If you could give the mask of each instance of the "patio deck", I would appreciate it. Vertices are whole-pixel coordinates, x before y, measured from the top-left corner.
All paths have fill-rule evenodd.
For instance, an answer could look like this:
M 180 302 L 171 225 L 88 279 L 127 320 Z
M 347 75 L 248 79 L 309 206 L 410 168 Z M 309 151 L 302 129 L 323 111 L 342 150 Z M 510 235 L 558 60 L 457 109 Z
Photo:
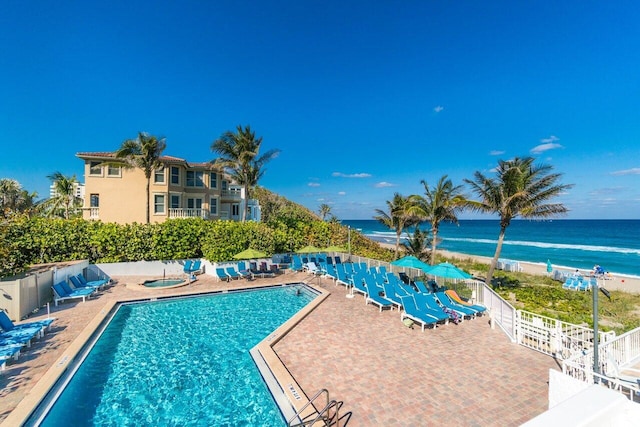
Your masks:
M 490 330 L 487 317 L 422 332 L 419 328 L 409 329 L 400 322 L 398 311 L 380 313 L 376 307 L 365 305 L 361 296 L 349 299 L 344 288 L 328 280 L 311 280 L 333 294 L 273 347 L 308 397 L 326 387 L 334 398 L 345 402 L 340 414 L 350 413 L 348 426 L 418 426 L 449 421 L 464 425 L 518 425 L 547 410 L 548 368 L 559 368 L 553 359 L 512 343 L 498 330 Z M 51 308 L 51 315 L 57 318 L 50 332 L 26 351 L 0 375 L 0 422 L 4 421 L 97 313 L 110 301 L 169 295 L 179 295 L 307 280 L 311 277 L 304 273 L 289 273 L 283 276 L 247 281 L 217 282 L 215 278 L 202 275 L 197 282 L 185 287 L 169 289 L 145 289 L 134 284 L 143 282 L 144 277 L 117 277 L 118 284 L 108 289 L 100 296 L 84 303 L 70 302 Z M 46 317 L 46 312 L 32 318 Z

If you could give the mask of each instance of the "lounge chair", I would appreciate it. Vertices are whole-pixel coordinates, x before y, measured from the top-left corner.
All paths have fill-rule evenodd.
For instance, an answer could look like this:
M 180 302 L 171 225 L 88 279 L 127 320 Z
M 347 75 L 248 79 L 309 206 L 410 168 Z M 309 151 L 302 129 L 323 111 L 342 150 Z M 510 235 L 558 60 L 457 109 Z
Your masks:
M 315 275 L 316 274 L 321 274 L 322 272 L 318 267 L 315 262 L 311 262 L 311 261 L 304 265 L 304 271 Z
M 352 285 L 352 294 L 354 291 L 362 294 L 366 298 L 368 291 L 364 284 L 365 280 L 365 278 L 362 273 L 358 273 L 353 276 L 353 277 L 350 284 Z
M 88 281 L 85 285 L 83 282 L 82 283 L 78 277 L 79 276 L 70 276 L 69 279 L 70 280 L 72 285 L 77 289 L 92 289 L 97 290 L 101 287 L 104 285 L 98 284 L 89 284 Z
M 185 273 L 192 274 L 202 274 L 203 272 L 202 263 L 200 259 L 193 261 L 193 262 L 187 272 L 185 269 Z
M 455 302 L 462 305 L 467 306 L 472 309 L 477 311 L 478 314 L 483 314 L 487 308 L 481 305 L 477 304 L 472 304 L 466 301 L 459 296 L 455 290 L 446 290 L 445 293 L 448 296 Z
M 111 279 L 110 278 L 87 281 L 82 274 L 79 274 L 76 276 L 81 283 L 86 286 L 90 286 L 94 287 L 98 286 L 101 288 L 105 286 L 110 283 Z
M 454 311 L 461 316 L 465 316 L 471 318 L 475 316 L 478 312 L 470 308 L 456 303 L 449 298 L 443 291 L 439 291 L 434 294 L 442 306 L 449 309 Z
M 414 298 L 411 296 L 402 296 L 401 299 L 404 310 L 401 314 L 401 322 L 406 318 L 410 319 L 417 323 L 421 324 L 423 333 L 426 325 L 434 325 L 438 322 L 437 318 L 419 309 Z
M 44 332 L 48 329 L 55 319 L 51 318 L 40 320 L 17 324 L 17 325 L 12 322 L 5 311 L 0 310 L 0 328 L 5 332 L 35 328 L 40 328 L 40 336 L 44 335 Z
M 224 269 L 226 273 L 231 279 L 239 279 L 245 276 L 239 273 L 232 267 L 228 267 Z
M 23 346 L 19 344 L 0 344 L 0 370 L 5 370 L 6 365 L 6 361 L 12 359 L 17 360 L 20 354 L 20 352 Z
M 629 367 L 621 368 L 613 354 L 609 352 L 606 358 L 605 371 L 605 375 L 620 382 L 626 386 L 632 388 L 637 391 L 640 387 L 640 370 Z M 626 370 L 629 374 L 623 374 Z
M 367 304 L 370 302 L 375 305 L 379 307 L 380 312 L 382 312 L 383 308 L 391 308 L 393 311 L 393 302 L 380 294 L 384 293 L 382 288 L 377 285 L 377 284 L 365 281 L 364 285 L 367 290 L 367 294 L 365 297 L 365 303 Z
M 273 275 L 282 274 L 285 272 L 279 268 L 277 264 L 271 264 L 268 271 Z M 266 267 L 266 262 L 265 265 Z
M 231 277 L 225 272 L 224 268 L 216 268 L 216 275 L 218 279 L 218 281 L 223 280 L 228 281 L 226 282 L 230 281 Z
M 445 324 L 452 318 L 451 314 L 446 312 L 435 300 L 432 294 L 422 293 L 415 293 L 413 296 L 419 309 L 424 311 L 437 319 Z
M 270 269 L 266 261 L 262 261 L 260 265 L 260 269 L 259 270 L 262 277 L 274 277 L 276 273 Z M 277 265 L 271 265 L 274 266 L 277 268 Z
M 183 267 L 183 272 L 187 274 L 188 274 L 191 272 L 191 268 L 193 264 L 193 261 L 191 260 L 186 260 Z
M 395 286 L 389 283 L 383 283 L 382 288 L 384 293 L 384 297 L 393 304 L 397 306 L 399 310 L 402 308 L 402 302 L 400 298 L 396 291 Z
M 54 303 L 56 307 L 59 302 L 72 299 L 80 299 L 84 302 L 94 294 L 96 290 L 92 288 L 88 288 L 72 289 L 66 282 L 62 281 L 52 286 L 53 291 L 54 295 Z

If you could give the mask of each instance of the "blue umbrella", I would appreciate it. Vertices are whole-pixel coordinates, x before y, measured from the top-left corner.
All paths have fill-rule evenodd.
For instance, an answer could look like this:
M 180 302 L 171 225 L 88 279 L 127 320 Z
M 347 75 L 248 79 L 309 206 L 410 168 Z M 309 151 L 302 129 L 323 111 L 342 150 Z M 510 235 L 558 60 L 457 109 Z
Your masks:
M 419 269 L 425 271 L 431 267 L 414 256 L 406 256 L 401 258 L 390 263 L 390 264 L 395 266 Z
M 425 270 L 428 275 L 450 279 L 466 279 L 471 278 L 471 275 L 458 268 L 454 265 L 447 262 L 441 263 Z

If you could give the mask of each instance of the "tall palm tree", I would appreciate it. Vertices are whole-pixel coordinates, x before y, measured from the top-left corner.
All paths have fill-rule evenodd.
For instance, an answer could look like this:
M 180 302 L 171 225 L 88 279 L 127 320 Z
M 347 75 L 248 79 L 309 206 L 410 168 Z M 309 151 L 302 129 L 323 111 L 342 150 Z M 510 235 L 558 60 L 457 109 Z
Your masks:
M 50 216 L 55 215 L 61 211 L 65 219 L 69 219 L 72 213 L 75 213 L 82 200 L 75 195 L 75 191 L 77 182 L 75 175 L 68 177 L 57 171 L 47 177 L 52 181 L 54 188 L 54 195 L 44 202 L 44 206 L 48 211 Z
M 226 170 L 232 179 L 244 188 L 244 193 L 247 200 L 251 197 L 253 189 L 265 172 L 264 165 L 274 158 L 279 154 L 280 150 L 273 149 L 268 151 L 259 157 L 259 153 L 262 142 L 262 137 L 256 138 L 255 134 L 248 125 L 244 127 L 237 125 L 236 132 L 226 131 L 212 143 L 211 150 L 221 156 L 213 161 L 213 163 L 219 165 Z M 246 219 L 246 209 L 242 209 L 242 219 L 243 223 Z
M 324 221 L 326 218 L 331 212 L 331 208 L 328 204 L 324 204 L 324 203 L 319 206 L 319 213 L 321 217 L 322 220 Z
M 7 218 L 13 214 L 18 213 L 26 213 L 30 215 L 36 206 L 37 192 L 30 193 L 22 188 L 21 184 L 16 180 L 8 178 L 2 178 L 0 181 L 0 216 Z
M 388 212 L 378 209 L 374 210 L 378 215 L 372 217 L 396 232 L 395 254 L 395 258 L 398 258 L 401 236 L 405 228 L 416 223 L 417 219 L 410 211 L 412 204 L 409 197 L 405 197 L 398 193 L 395 193 L 392 200 L 386 202 L 388 207 Z
M 138 168 L 142 170 L 146 179 L 146 224 L 150 223 L 150 184 L 151 176 L 155 170 L 164 166 L 160 159 L 166 147 L 165 138 L 158 138 L 147 133 L 143 132 L 139 132 L 138 137 L 134 139 L 125 140 L 115 154 L 116 159 L 121 159 L 124 163 L 124 167 L 131 168 Z
M 497 262 L 500 255 L 507 227 L 514 218 L 518 217 L 534 219 L 543 218 L 549 218 L 567 213 L 568 209 L 560 203 L 549 203 L 550 200 L 573 186 L 559 183 L 562 174 L 552 173 L 552 166 L 543 164 L 534 165 L 535 159 L 531 157 L 517 158 L 510 160 L 499 160 L 495 178 L 488 178 L 478 171 L 475 172 L 473 180 L 464 180 L 480 198 L 476 201 L 468 201 L 468 206 L 475 211 L 498 214 L 500 218 L 500 232 L 494 256 L 487 274 L 487 284 L 490 285 Z
M 430 264 L 434 266 L 436 258 L 436 249 L 438 241 L 439 226 L 442 221 L 458 224 L 457 214 L 464 209 L 465 203 L 465 198 L 462 193 L 463 187 L 459 185 L 455 187 L 451 180 L 445 175 L 440 178 L 435 187 L 430 187 L 425 180 L 420 181 L 424 185 L 425 196 L 416 195 L 411 197 L 414 204 L 411 211 L 421 218 L 430 222 L 431 230 L 431 251 Z

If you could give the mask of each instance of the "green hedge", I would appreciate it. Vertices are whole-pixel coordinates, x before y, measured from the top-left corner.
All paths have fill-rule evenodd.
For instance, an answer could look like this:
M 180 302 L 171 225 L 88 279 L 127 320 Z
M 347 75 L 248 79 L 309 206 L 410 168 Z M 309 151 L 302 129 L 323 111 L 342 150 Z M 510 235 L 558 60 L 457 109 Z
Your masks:
M 221 221 L 207 221 L 200 219 L 176 219 L 157 224 L 120 224 L 74 219 L 23 218 L 3 224 L 0 230 L 0 257 L 2 264 L 0 275 L 4 277 L 25 271 L 28 266 L 34 264 L 86 259 L 94 263 L 181 259 L 203 257 L 213 262 L 231 260 L 233 255 L 249 247 L 271 254 L 290 252 L 307 245 L 322 247 L 333 245 L 347 246 L 347 229 L 336 222 L 326 222 L 304 218 L 282 220 L 274 219 L 268 223 Z M 353 253 L 383 260 L 391 260 L 392 253 L 352 229 L 351 238 Z

